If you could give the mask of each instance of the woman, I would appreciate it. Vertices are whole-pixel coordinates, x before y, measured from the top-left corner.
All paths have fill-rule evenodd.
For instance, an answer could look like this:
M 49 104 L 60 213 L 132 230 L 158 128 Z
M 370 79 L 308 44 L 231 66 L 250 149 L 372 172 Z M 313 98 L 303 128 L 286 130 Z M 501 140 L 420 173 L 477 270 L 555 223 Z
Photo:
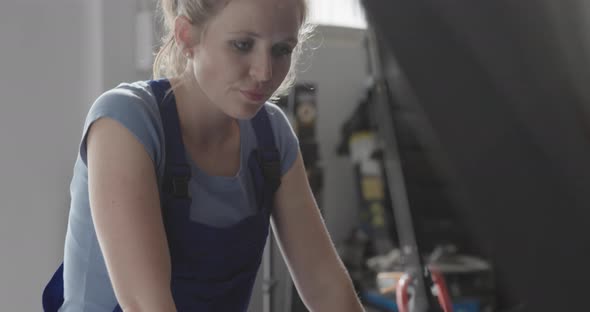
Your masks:
M 168 33 L 154 65 L 154 75 L 168 77 L 157 81 L 123 84 L 99 97 L 89 112 L 71 186 L 72 198 L 63 265 L 64 300 L 59 311 L 246 311 L 268 229 L 271 212 L 273 227 L 296 286 L 305 304 L 313 311 L 362 311 L 348 275 L 337 255 L 324 226 L 308 184 L 297 140 L 285 117 L 277 107 L 265 102 L 291 82 L 292 59 L 305 32 L 306 5 L 304 0 L 161 0 Z

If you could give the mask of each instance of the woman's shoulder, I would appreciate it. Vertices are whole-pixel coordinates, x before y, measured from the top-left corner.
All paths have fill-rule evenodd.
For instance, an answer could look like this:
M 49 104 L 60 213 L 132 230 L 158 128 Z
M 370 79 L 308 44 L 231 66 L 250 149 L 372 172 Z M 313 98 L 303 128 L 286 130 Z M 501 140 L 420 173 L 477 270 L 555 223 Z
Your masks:
M 265 109 L 273 131 L 278 144 L 280 144 L 281 141 L 288 140 L 295 137 L 295 135 L 291 125 L 289 119 L 286 114 L 279 106 L 274 103 L 270 102 L 265 102 L 263 109 Z
M 280 127 L 278 126 L 283 127 L 287 126 L 290 127 L 289 119 L 285 113 L 279 106 L 272 102 L 266 102 L 264 105 L 264 109 L 265 109 L 273 127 L 273 128 Z
M 281 174 L 286 173 L 293 163 L 296 158 L 299 144 L 298 140 L 286 114 L 279 106 L 271 102 L 266 102 L 264 106 L 267 112 L 273 132 L 276 145 L 281 155 Z
M 157 105 L 150 87 L 147 81 L 136 81 L 138 82 L 122 83 L 117 86 L 106 91 L 101 94 L 92 105 L 91 110 L 102 109 L 122 109 L 130 106 L 136 109 L 150 110 L 151 111 L 157 110 Z
M 115 87 L 106 91 L 99 96 L 92 105 L 86 117 L 82 142 L 81 147 L 81 157 L 85 158 L 85 142 L 88 131 L 94 122 L 101 118 L 109 118 L 114 120 L 121 124 L 135 136 L 144 146 L 155 163 L 159 164 L 162 160 L 161 149 L 161 144 L 164 136 L 158 106 L 147 81 L 140 81 L 129 83 L 122 83 Z
M 161 128 L 161 120 L 158 106 L 147 81 L 139 81 L 130 83 L 122 83 L 115 87 L 106 91 L 99 96 L 92 105 L 88 113 L 86 122 L 91 123 L 97 119 L 103 117 L 110 117 L 126 125 L 135 123 L 148 124 L 156 128 Z
M 283 110 L 276 104 L 272 102 L 268 101 L 266 102 L 265 102 L 264 106 L 269 114 L 272 115 L 273 115 L 276 113 L 284 114 Z

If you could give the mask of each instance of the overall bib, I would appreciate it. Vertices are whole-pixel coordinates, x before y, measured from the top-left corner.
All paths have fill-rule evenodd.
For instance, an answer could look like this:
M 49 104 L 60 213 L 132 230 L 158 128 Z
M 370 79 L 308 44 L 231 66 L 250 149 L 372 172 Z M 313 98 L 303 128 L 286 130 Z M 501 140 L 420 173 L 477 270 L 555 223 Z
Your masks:
M 248 160 L 248 166 L 254 185 L 258 209 L 256 214 L 248 217 L 230 227 L 222 228 L 211 226 L 190 220 L 190 208 L 192 200 L 189 189 L 189 182 L 191 178 L 191 168 L 187 161 L 181 134 L 176 104 L 171 92 L 167 94 L 170 87 L 168 80 L 163 79 L 149 82 L 157 100 L 165 132 L 166 166 L 160 192 L 163 216 L 171 260 L 171 290 L 178 311 L 225 311 L 230 312 L 247 310 L 257 272 L 261 262 L 262 255 L 269 231 L 269 222 L 274 194 L 280 184 L 280 156 L 275 144 L 273 131 L 264 106 L 251 121 L 257 140 L 257 149 L 252 152 Z M 56 312 L 63 303 L 63 262 L 46 287 L 43 294 L 43 306 L 45 312 Z M 118 305 L 113 308 L 113 312 L 122 311 Z

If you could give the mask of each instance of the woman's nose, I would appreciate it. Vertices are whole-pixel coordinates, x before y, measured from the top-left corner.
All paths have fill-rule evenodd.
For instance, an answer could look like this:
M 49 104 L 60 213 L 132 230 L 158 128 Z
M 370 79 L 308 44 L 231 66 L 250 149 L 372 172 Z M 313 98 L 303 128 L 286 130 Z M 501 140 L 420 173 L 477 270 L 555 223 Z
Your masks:
M 272 60 L 271 56 L 266 54 L 261 54 L 263 55 L 258 56 L 252 65 L 250 69 L 250 73 L 253 78 L 258 82 L 269 82 L 272 78 Z

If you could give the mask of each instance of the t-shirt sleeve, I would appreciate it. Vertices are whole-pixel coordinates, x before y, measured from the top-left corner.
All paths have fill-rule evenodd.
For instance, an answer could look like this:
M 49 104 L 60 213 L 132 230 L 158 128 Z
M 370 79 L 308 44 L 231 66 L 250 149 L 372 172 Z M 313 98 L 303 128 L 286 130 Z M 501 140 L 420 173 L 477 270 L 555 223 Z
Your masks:
M 299 151 L 299 142 L 297 137 L 284 112 L 277 106 L 271 103 L 267 103 L 266 105 L 270 121 L 272 126 L 277 147 L 281 156 L 281 176 L 288 172 L 297 158 Z
M 115 88 L 104 93 L 95 101 L 90 109 L 86 119 L 83 131 L 83 135 L 79 151 L 81 160 L 87 165 L 87 150 L 86 143 L 88 131 L 93 123 L 99 119 L 105 117 L 110 118 L 118 122 L 126 128 L 144 147 L 157 169 L 162 162 L 161 141 L 161 132 L 158 126 L 161 124 L 157 106 L 136 94 L 132 90 L 121 88 Z

